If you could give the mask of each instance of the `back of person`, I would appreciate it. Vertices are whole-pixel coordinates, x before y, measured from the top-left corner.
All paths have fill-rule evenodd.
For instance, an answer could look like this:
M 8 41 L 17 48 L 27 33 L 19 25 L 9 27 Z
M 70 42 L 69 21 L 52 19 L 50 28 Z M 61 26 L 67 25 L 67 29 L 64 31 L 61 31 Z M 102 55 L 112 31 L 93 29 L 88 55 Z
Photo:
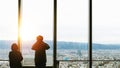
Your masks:
M 42 36 L 38 36 L 37 39 L 37 41 L 33 44 L 32 49 L 33 50 L 35 50 L 35 67 L 38 68 L 46 68 L 46 60 L 47 62 L 46 55 L 46 50 L 48 50 L 50 48 L 48 44 L 43 41 L 43 37 Z
M 40 42 L 38 46 L 40 47 L 38 47 L 39 49 L 35 51 L 35 57 L 36 55 L 35 60 L 41 62 L 46 63 L 46 52 L 48 45 L 47 43 L 43 42 L 41 44 Z M 49 49 L 49 48 L 48 47 L 48 49 Z
M 18 48 L 16 44 L 12 44 L 12 48 L 11 46 L 12 51 L 9 52 L 9 56 L 10 68 L 22 68 L 22 66 L 21 62 L 23 59 L 22 55 L 21 54 L 18 50 Z
M 21 65 L 22 58 L 20 54 L 20 52 L 11 51 L 9 54 L 10 67 L 13 68 L 22 68 L 22 63 Z

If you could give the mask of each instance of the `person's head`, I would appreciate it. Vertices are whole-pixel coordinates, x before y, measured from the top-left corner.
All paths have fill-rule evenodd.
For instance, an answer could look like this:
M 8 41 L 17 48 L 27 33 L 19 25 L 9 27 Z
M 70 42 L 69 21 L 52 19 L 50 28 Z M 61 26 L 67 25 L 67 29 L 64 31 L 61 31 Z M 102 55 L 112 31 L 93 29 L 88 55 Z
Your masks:
M 38 40 L 36 41 L 42 41 L 43 40 L 43 36 L 39 35 L 38 35 L 36 39 Z
M 13 43 L 11 47 L 12 51 L 17 51 L 18 49 L 18 47 L 16 43 Z

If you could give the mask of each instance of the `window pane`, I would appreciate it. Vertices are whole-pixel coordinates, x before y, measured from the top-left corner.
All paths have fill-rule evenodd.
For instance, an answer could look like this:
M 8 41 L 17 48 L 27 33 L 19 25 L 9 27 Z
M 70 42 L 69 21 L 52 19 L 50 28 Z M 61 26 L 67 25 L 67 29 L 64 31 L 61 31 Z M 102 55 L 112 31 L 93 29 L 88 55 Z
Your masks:
M 120 59 L 120 50 L 119 52 L 120 48 L 120 29 L 119 31 L 120 27 L 120 15 L 119 11 L 120 12 L 119 8 L 120 4 L 119 3 L 120 1 L 118 0 L 93 0 L 93 60 L 116 60 Z
M 0 0 L 0 60 L 8 60 L 8 55 L 10 50 L 11 52 L 11 47 L 12 43 L 16 43 L 15 42 L 17 43 L 17 35 L 18 31 L 17 33 L 18 29 L 17 31 L 18 27 L 17 28 L 18 24 L 18 4 L 17 0 Z
M 23 0 L 22 11 L 22 17 L 21 32 L 21 38 L 22 42 L 20 43 L 22 43 L 21 47 L 22 45 L 22 50 L 24 59 L 23 64 L 25 66 L 29 65 L 30 66 L 34 65 L 34 53 L 36 53 L 32 50 L 31 49 L 32 45 L 35 43 L 36 39 L 36 38 L 38 35 L 42 35 L 44 37 L 44 41 L 50 45 L 50 49 L 48 50 L 47 51 L 47 66 L 52 66 L 53 62 L 52 63 L 53 59 L 52 61 L 53 57 L 52 59 L 53 55 L 53 48 L 52 50 L 53 44 L 53 1 L 51 0 Z
M 88 21 L 89 23 L 88 18 L 88 0 L 58 0 L 58 21 L 57 28 L 58 26 L 57 35 L 57 60 L 88 60 Z

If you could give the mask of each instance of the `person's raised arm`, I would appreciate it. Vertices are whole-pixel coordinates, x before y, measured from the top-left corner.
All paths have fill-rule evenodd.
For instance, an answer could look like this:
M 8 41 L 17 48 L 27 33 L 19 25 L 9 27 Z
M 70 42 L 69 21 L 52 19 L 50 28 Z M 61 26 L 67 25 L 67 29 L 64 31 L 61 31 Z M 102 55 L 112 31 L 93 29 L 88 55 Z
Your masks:
M 50 47 L 46 42 L 46 49 L 48 50 Z

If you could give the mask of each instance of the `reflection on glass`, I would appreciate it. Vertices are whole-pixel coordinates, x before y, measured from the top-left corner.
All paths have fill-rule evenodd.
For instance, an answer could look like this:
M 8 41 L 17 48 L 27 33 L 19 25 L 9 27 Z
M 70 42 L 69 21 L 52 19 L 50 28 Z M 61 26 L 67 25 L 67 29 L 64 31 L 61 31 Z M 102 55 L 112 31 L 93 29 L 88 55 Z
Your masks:
M 58 22 L 57 27 L 57 60 L 88 60 L 88 0 L 58 0 L 58 13 L 57 17 L 58 15 L 57 21 L 58 19 L 57 24 Z
M 18 5 L 18 1 L 17 0 L 13 1 L 14 0 L 10 1 L 12 0 L 0 0 L 0 60 L 8 60 L 8 56 L 9 52 L 11 49 L 12 42 L 13 43 L 17 43 L 17 37 L 18 29 L 17 31 L 18 27 L 17 29 L 18 24 L 17 26 L 18 22 L 18 10 L 17 12 L 18 8 L 17 9 Z
M 32 45 L 35 43 L 36 39 L 36 38 L 38 35 L 42 35 L 44 38 L 43 40 L 50 45 L 50 49 L 48 50 L 47 51 L 47 66 L 52 66 L 53 64 L 52 60 L 53 58 L 53 48 L 52 50 L 53 44 L 53 33 L 52 35 L 53 31 L 53 2 L 50 0 L 23 0 L 22 9 L 22 14 L 21 29 L 21 42 L 23 57 L 24 57 L 23 64 L 25 66 L 34 66 L 34 56 L 35 52 L 31 49 Z
M 119 24 L 120 20 L 120 12 L 119 14 L 120 10 L 118 9 L 119 7 L 117 6 L 120 6 L 120 4 L 117 2 L 120 2 L 119 0 L 112 1 L 106 0 L 105 1 L 101 0 L 93 0 L 93 60 L 119 60 L 120 56 L 119 53 L 120 55 L 119 51 L 120 53 L 120 30 L 119 32 L 120 26 L 119 28 L 120 22 Z

